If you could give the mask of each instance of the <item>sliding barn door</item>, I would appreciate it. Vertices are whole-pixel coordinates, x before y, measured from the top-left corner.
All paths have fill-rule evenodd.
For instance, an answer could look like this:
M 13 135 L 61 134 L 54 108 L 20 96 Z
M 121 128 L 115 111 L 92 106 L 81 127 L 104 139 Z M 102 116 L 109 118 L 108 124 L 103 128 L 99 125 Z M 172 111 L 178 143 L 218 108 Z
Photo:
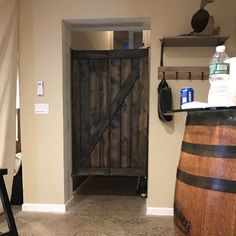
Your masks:
M 101 51 L 71 51 L 72 65 L 72 126 L 73 170 L 73 175 L 111 175 L 134 176 L 145 176 L 147 167 L 148 121 L 148 93 L 149 89 L 148 72 L 148 49 L 141 49 L 139 50 L 123 50 Z

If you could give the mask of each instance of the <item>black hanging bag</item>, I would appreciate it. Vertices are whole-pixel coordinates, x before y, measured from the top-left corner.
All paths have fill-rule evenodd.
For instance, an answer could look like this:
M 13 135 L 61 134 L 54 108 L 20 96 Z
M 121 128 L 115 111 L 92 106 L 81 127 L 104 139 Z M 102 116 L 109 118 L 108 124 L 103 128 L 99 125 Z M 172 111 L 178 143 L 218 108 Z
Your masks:
M 157 90 L 158 94 L 158 114 L 160 119 L 164 122 L 168 122 L 172 120 L 172 115 L 163 114 L 167 111 L 173 110 L 172 109 L 172 93 L 171 89 L 165 79 L 166 78 L 163 78 L 159 85 Z

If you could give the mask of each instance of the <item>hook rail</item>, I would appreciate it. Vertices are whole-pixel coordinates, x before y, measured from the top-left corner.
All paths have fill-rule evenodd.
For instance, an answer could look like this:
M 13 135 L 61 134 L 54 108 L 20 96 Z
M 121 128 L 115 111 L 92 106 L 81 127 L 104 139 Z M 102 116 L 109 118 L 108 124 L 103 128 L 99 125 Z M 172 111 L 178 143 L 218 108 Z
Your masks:
M 209 74 L 208 67 L 179 67 L 166 66 L 162 67 L 159 67 L 158 70 L 158 78 L 160 81 L 163 77 L 164 78 L 167 80 L 208 80 Z

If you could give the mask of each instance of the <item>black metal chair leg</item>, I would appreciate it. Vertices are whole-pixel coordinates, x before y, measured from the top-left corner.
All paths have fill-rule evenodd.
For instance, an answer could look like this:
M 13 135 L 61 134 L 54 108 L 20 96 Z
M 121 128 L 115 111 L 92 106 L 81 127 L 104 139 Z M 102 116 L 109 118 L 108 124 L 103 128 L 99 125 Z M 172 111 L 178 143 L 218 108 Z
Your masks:
M 6 217 L 7 225 L 8 223 L 9 232 L 8 232 L 1 234 L 0 235 L 1 236 L 18 236 L 18 234 L 14 218 L 10 204 L 6 188 L 3 176 L 5 174 L 7 174 L 7 170 L 5 169 L 0 169 L 0 195 L 4 211 Z

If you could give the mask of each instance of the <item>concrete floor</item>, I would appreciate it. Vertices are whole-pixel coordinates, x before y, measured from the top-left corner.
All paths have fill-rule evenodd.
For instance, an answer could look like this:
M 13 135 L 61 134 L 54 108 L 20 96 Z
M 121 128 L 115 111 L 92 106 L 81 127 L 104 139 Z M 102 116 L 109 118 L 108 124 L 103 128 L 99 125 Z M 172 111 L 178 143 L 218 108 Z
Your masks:
M 134 179 L 128 179 L 117 178 L 115 183 L 108 179 L 101 178 L 87 179 L 78 190 L 75 194 L 72 206 L 66 214 L 55 214 L 24 212 L 20 211 L 19 207 L 14 207 L 14 212 L 17 226 L 20 236 L 87 236 L 173 236 L 173 217 L 162 217 L 146 216 L 146 201 L 147 200 L 135 195 L 135 183 Z M 0 219 L 0 232 L 6 230 L 6 225 L 2 216 Z M 129 184 L 122 188 L 121 182 Z M 119 183 L 118 192 L 116 183 Z M 97 192 L 94 190 L 98 188 Z

